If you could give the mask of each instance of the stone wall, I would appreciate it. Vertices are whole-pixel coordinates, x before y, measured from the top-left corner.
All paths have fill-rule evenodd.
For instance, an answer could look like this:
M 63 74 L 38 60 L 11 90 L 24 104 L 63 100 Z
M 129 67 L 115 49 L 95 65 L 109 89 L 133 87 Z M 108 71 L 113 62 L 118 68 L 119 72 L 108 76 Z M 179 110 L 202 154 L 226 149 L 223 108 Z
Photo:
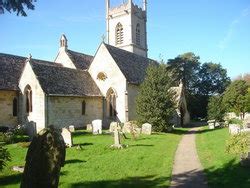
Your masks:
M 36 124 L 37 132 L 38 132 L 44 128 L 45 128 L 45 95 L 33 71 L 29 62 L 28 62 L 25 67 L 19 83 L 19 87 L 21 91 L 20 99 L 19 103 L 20 107 L 19 113 L 20 119 L 20 123 L 22 124 L 26 124 L 29 122 L 35 122 Z M 31 87 L 32 91 L 32 112 L 28 113 L 26 111 L 26 102 L 25 89 L 28 85 Z
M 16 96 L 17 99 L 17 92 L 15 91 L 8 91 L 0 90 L 0 126 L 4 126 L 13 127 L 17 125 L 18 124 L 18 120 L 17 116 L 13 116 L 13 101 Z
M 136 120 L 136 98 L 138 94 L 139 90 L 139 86 L 138 85 L 128 84 L 128 121 Z
M 101 119 L 103 118 L 103 114 L 102 97 L 58 97 L 54 96 L 54 97 L 50 96 L 52 97 L 48 97 L 48 101 L 47 114 L 48 112 L 47 119 L 48 125 L 53 125 L 57 127 L 68 127 L 69 125 L 73 125 L 76 127 L 84 127 L 88 124 L 90 124 L 93 120 L 97 119 Z M 85 101 L 85 115 L 82 114 L 82 102 Z
M 125 103 L 126 83 L 126 79 L 116 64 L 104 45 L 102 44 L 101 44 L 91 65 L 89 69 L 89 72 L 91 76 L 96 83 L 100 90 L 103 96 L 106 97 L 108 90 L 111 88 L 115 91 L 116 95 L 116 108 L 118 121 L 122 122 L 126 122 Z M 108 77 L 104 80 L 101 80 L 97 78 L 97 76 L 100 72 L 105 73 L 106 77 Z M 106 110 L 104 113 L 105 115 L 106 120 L 108 119 Z M 104 105 L 104 109 L 106 109 L 105 106 L 107 105 Z

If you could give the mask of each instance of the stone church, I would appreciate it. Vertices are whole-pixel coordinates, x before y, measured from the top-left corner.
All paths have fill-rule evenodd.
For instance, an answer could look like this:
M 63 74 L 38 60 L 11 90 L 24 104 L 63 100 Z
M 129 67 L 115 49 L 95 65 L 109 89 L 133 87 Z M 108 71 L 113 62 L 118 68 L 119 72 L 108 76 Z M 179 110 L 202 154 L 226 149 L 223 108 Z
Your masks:
M 157 64 L 157 62 L 147 57 L 148 46 L 147 45 L 147 32 L 146 28 L 147 18 L 147 2 L 144 0 L 142 8 L 136 5 L 130 0 L 116 7 L 110 7 L 110 0 L 106 0 L 106 7 L 107 43 L 102 42 L 99 46 L 94 56 L 73 51 L 69 49 L 66 36 L 62 35 L 59 42 L 59 51 L 54 62 L 38 60 L 31 57 L 27 58 L 14 55 L 0 53 L 0 126 L 6 126 L 13 127 L 17 125 L 28 125 L 31 121 L 35 126 L 37 132 L 47 126 L 52 124 L 58 127 L 66 127 L 70 125 L 77 127 L 83 127 L 90 123 L 96 119 L 101 119 L 105 127 L 112 121 L 125 122 L 136 119 L 135 104 L 135 100 L 139 90 L 140 85 L 144 80 L 146 68 L 151 64 Z M 189 118 L 182 86 L 173 88 L 176 92 L 177 106 L 177 122 L 183 121 L 187 123 Z

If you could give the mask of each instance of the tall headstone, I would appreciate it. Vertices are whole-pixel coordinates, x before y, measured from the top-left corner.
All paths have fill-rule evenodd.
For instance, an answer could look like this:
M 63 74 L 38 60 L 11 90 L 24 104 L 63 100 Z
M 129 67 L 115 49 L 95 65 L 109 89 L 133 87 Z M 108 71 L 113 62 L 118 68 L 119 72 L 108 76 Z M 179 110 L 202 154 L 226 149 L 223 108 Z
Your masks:
M 141 133 L 143 134 L 150 135 L 152 134 L 152 125 L 148 123 L 146 123 L 142 125 Z
M 102 134 L 102 120 L 98 120 L 100 119 L 92 121 L 92 133 L 96 135 L 98 134 Z
M 111 145 L 111 147 L 121 149 L 119 148 L 123 148 L 123 147 L 120 140 L 120 135 L 119 131 L 121 130 L 119 126 L 118 127 L 118 123 L 117 126 L 115 126 L 113 131 L 114 135 L 114 143 L 115 144 Z
M 71 133 L 67 128 L 63 128 L 61 134 L 64 140 L 66 146 L 68 147 L 72 147 L 73 143 Z
M 54 188 L 58 187 L 60 171 L 61 167 L 64 166 L 66 152 L 63 138 L 61 135 L 59 130 L 56 130 L 52 125 L 48 128 L 44 129 L 37 134 L 33 139 L 31 143 L 27 152 L 25 166 L 20 188 L 42 187 L 49 187 Z

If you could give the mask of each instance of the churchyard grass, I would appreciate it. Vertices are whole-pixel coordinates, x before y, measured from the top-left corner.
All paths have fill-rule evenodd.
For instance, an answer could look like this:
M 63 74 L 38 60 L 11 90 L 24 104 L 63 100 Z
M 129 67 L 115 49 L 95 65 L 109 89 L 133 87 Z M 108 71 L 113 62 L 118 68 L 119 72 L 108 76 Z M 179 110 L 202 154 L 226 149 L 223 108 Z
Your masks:
M 241 157 L 226 153 L 226 141 L 229 137 L 229 133 L 228 128 L 224 128 L 220 129 L 210 130 L 206 128 L 200 131 L 200 134 L 197 134 L 196 141 L 197 149 L 200 160 L 205 170 L 207 177 L 209 187 L 216 188 L 226 187 L 228 188 L 235 187 L 244 188 L 250 187 L 250 177 L 249 168 L 243 167 L 240 164 L 240 158 Z
M 65 166 L 61 169 L 59 187 L 151 187 L 168 186 L 170 183 L 171 174 L 175 151 L 184 131 L 178 131 L 171 133 L 160 133 L 147 136 L 142 135 L 136 140 L 131 139 L 131 135 L 128 135 L 129 139 L 122 139 L 122 144 L 128 145 L 128 147 L 123 149 L 111 149 L 110 147 L 113 143 L 113 137 L 110 135 L 100 135 L 94 136 L 90 133 L 83 131 L 76 131 L 73 137 L 74 147 L 67 149 Z M 11 144 L 6 146 L 11 154 L 12 160 L 4 170 L 0 174 L 0 187 L 19 187 L 21 179 L 21 173 L 11 172 L 11 167 L 15 165 L 24 165 L 24 161 L 27 149 L 18 144 Z

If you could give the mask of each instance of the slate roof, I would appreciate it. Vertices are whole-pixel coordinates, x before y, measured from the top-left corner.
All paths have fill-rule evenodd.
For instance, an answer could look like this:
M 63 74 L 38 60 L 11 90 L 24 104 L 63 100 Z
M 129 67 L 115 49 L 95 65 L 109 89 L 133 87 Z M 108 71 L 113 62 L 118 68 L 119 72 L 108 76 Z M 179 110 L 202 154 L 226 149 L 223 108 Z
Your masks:
M 70 50 L 67 50 L 66 52 L 71 60 L 74 64 L 77 69 L 87 70 L 89 67 L 94 57 L 93 56 L 81 53 Z
M 101 96 L 101 93 L 99 89 L 87 71 L 71 69 L 69 68 L 54 66 L 46 65 L 37 63 L 34 61 L 32 61 L 32 66 L 33 70 L 36 75 L 39 82 L 44 92 L 49 95 L 62 96 Z
M 104 43 L 104 44 L 113 58 L 124 75 L 129 83 L 134 84 L 141 84 L 145 78 L 146 72 L 147 67 L 151 64 L 153 64 L 157 65 L 158 63 L 154 60 L 140 56 L 136 54 L 120 49 L 110 45 Z
M 39 82 L 42 88 L 45 93 L 50 95 L 71 96 L 102 96 L 99 89 L 87 71 L 71 69 L 63 67 L 61 64 L 52 62 L 35 59 L 31 59 L 31 63 L 33 70 L 36 75 Z M 17 91 L 19 90 L 18 86 L 20 78 L 24 69 L 27 59 L 26 57 L 0 53 L 0 90 L 12 90 Z
M 28 58 L 23 57 L 6 54 L 0 53 L 0 90 L 12 90 L 17 91 L 18 89 L 18 83 L 25 65 L 25 60 Z

